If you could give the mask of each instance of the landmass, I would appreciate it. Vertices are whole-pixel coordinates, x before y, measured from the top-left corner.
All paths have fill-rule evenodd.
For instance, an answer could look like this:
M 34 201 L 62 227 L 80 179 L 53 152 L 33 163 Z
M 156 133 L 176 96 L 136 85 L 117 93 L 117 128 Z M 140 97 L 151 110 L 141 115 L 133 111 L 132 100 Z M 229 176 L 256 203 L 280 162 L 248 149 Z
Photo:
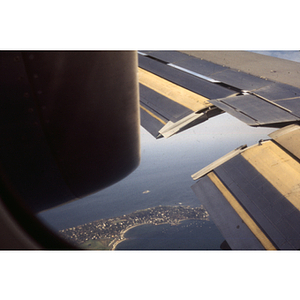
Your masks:
M 181 221 L 189 219 L 209 220 L 208 212 L 201 206 L 196 208 L 192 208 L 188 206 L 156 206 L 158 207 L 149 208 L 114 218 L 102 219 L 85 224 L 59 231 L 59 234 L 68 241 L 84 249 L 114 250 L 117 244 L 125 240 L 124 235 L 128 230 L 136 226 L 147 224 L 152 224 L 157 225 L 167 223 L 173 225 L 178 225 Z

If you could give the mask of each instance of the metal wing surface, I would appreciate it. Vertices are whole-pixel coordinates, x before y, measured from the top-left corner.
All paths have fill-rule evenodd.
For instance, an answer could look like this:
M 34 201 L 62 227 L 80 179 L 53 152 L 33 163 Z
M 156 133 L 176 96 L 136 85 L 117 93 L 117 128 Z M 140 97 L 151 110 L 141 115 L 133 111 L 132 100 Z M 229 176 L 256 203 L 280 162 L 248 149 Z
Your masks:
M 300 73 L 300 63 L 290 62 L 281 59 L 243 51 L 188 51 L 184 52 L 174 51 L 139 51 L 139 77 L 140 89 L 141 123 L 143 127 L 156 137 L 167 137 L 207 120 L 207 119 L 223 112 L 227 112 L 250 126 L 265 126 L 279 128 L 300 121 L 300 110 L 298 105 L 300 98 L 300 83 L 293 78 Z
M 300 83 L 299 79 L 300 63 L 243 51 L 141 51 L 139 55 L 139 69 L 141 116 L 142 125 L 156 137 L 168 137 L 223 112 L 227 112 L 250 126 L 262 126 L 282 128 L 270 134 L 270 140 L 261 141 L 256 145 L 249 147 L 245 145 L 240 147 L 193 175 L 193 179 L 197 181 L 192 188 L 202 204 L 206 207 L 211 217 L 222 233 L 231 249 L 251 250 L 300 249 L 300 147 L 300 128 L 297 124 L 300 120 Z
M 251 147 L 242 146 L 191 176 L 198 181 L 191 187 L 201 202 L 207 209 L 211 217 L 222 233 L 231 249 L 242 250 L 261 249 L 273 250 L 278 249 L 285 250 L 300 249 L 300 153 L 298 145 L 300 138 L 300 125 L 289 125 L 270 134 L 271 140 L 262 141 Z

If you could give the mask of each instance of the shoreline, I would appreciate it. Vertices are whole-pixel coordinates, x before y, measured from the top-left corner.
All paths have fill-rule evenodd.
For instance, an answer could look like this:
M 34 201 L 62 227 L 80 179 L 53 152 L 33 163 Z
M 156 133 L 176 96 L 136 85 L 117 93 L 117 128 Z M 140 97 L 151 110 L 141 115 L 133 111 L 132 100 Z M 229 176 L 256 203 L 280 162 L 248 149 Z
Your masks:
M 118 240 L 112 241 L 112 245 L 113 245 L 111 250 L 115 250 L 116 246 L 120 243 L 128 239 L 124 238 L 125 233 L 131 229 L 135 228 L 136 227 L 148 224 L 150 223 L 143 223 L 141 224 L 137 224 L 129 227 L 120 232 L 120 238 Z
M 169 224 L 172 226 L 176 225 L 174 226 L 181 225 L 179 224 L 183 221 L 192 220 L 199 220 L 197 219 L 190 219 L 186 218 L 188 219 L 184 219 L 177 221 L 179 222 L 175 224 L 173 223 L 167 222 L 156 224 L 150 223 L 146 223 L 138 224 L 131 226 L 120 232 L 120 237 L 118 240 L 114 240 L 110 243 L 112 243 L 112 249 L 110 250 L 115 251 L 117 246 L 117 245 L 127 240 L 128 239 L 124 238 L 125 233 L 131 229 L 135 228 L 136 227 L 149 224 L 149 225 L 153 225 L 157 226 L 162 225 Z
M 202 206 L 194 208 L 181 206 L 160 206 L 134 212 L 130 214 L 108 219 L 101 219 L 85 224 L 59 231 L 63 238 L 64 238 L 79 245 L 89 240 L 105 239 L 109 238 L 111 242 L 106 246 L 111 250 L 115 250 L 118 244 L 126 240 L 124 237 L 126 232 L 131 229 L 138 226 L 149 224 L 155 225 L 170 224 L 171 226 L 178 225 L 183 221 L 189 219 L 196 219 L 207 220 L 209 216 Z

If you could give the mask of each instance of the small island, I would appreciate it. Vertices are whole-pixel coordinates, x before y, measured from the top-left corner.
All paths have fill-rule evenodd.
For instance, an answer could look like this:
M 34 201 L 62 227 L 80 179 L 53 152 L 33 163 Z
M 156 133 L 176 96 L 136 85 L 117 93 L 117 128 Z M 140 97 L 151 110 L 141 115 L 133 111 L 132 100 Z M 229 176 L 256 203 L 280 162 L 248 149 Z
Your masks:
M 142 210 L 118 217 L 106 219 L 101 219 L 85 224 L 59 231 L 59 233 L 62 237 L 80 248 L 85 249 L 114 250 L 117 244 L 125 240 L 124 235 L 128 230 L 136 226 L 147 224 L 152 224 L 156 225 L 165 224 L 178 225 L 181 221 L 190 219 L 209 220 L 208 212 L 201 206 L 196 208 L 192 208 L 188 206 L 159 206 Z

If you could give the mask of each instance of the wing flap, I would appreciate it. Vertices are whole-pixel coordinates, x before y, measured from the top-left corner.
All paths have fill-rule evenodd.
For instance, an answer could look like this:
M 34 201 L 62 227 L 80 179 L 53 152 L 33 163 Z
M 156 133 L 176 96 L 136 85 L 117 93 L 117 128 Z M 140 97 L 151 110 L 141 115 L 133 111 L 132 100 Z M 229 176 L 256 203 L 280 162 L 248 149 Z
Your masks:
M 141 84 L 139 85 L 140 91 L 140 102 L 141 106 L 148 108 L 166 123 L 170 120 L 173 122 L 176 122 L 181 119 L 192 113 L 194 111 L 187 107 L 180 104 L 161 94 L 156 92 L 156 91 Z
M 203 197 L 203 180 L 215 182 L 210 174 L 214 173 L 217 178 L 225 186 L 223 187 L 214 184 L 213 189 L 217 188 L 221 193 L 224 188 L 231 194 L 269 241 L 276 249 L 300 249 L 300 190 L 299 186 L 300 178 L 300 167 L 299 160 L 294 158 L 289 150 L 284 148 L 287 144 L 288 149 L 290 141 L 293 136 L 298 140 L 300 137 L 300 132 L 299 127 L 293 130 L 280 130 L 275 134 L 271 135 L 282 144 L 279 146 L 271 140 L 260 143 L 251 147 L 238 150 L 207 168 L 192 176 L 197 181 L 192 188 L 200 200 L 202 204 L 206 203 L 208 211 L 217 225 L 218 221 L 213 218 L 218 218 L 220 213 L 214 212 L 216 205 L 223 207 L 229 203 L 240 217 L 245 221 L 240 213 L 228 199 L 217 198 L 206 194 Z M 234 229 L 223 235 L 232 249 L 242 249 L 243 242 L 241 239 L 241 245 L 237 242 L 240 238 Z M 229 212 L 224 213 L 229 223 L 234 214 Z M 233 244 L 230 240 L 233 233 L 237 238 Z M 221 229 L 226 225 L 224 222 L 219 224 L 221 232 L 227 232 Z M 261 240 L 248 225 L 247 225 L 259 241 Z M 218 202 L 212 207 L 209 202 Z M 265 249 L 272 249 L 270 247 L 263 244 Z
M 248 227 L 246 225 L 242 219 L 229 203 L 221 192 L 210 179 L 210 178 L 206 176 L 192 186 L 193 191 L 198 197 L 201 202 L 209 212 L 209 214 L 212 219 L 221 232 L 232 249 L 247 250 L 251 249 L 254 250 L 264 250 L 263 246 Z M 227 221 L 230 217 L 230 222 Z
M 149 107 L 144 107 L 146 106 L 141 104 L 140 107 L 140 111 L 141 125 L 145 128 L 146 128 L 148 132 L 154 136 L 156 138 L 158 138 L 159 133 L 158 133 L 161 128 L 167 123 L 161 116 L 159 116 L 153 112 L 151 110 Z
M 154 74 L 139 67 L 140 96 L 141 116 L 141 125 L 157 138 L 162 136 L 167 137 L 187 129 L 206 120 L 210 117 L 222 113 L 222 111 L 215 107 L 209 102 L 207 98 L 190 90 Z M 154 62 L 163 66 L 165 65 L 155 61 Z
M 140 109 L 141 125 L 150 133 L 156 138 L 161 137 L 160 130 L 166 126 L 166 124 L 173 123 L 173 124 L 178 122 L 182 119 L 193 113 L 193 111 L 186 107 L 177 103 L 157 92 L 141 84 L 140 85 Z
M 245 67 L 242 62 L 243 57 L 249 57 L 248 53 L 238 52 L 242 71 L 229 67 L 233 64 L 234 68 L 240 65 L 232 62 L 232 53 L 224 52 L 216 52 L 211 55 L 218 63 L 211 62 L 205 59 L 196 57 L 197 53 L 193 56 L 177 51 L 145 51 L 139 53 L 139 71 L 140 83 L 169 99 L 189 109 L 193 112 L 201 112 L 207 115 L 201 119 L 198 115 L 197 123 L 192 112 L 189 118 L 192 122 L 187 126 L 181 126 L 175 133 L 207 120 L 209 110 L 214 111 L 213 116 L 222 112 L 227 112 L 250 126 L 267 126 L 280 128 L 292 123 L 300 122 L 300 89 L 296 86 L 291 86 L 281 82 L 276 82 L 254 75 L 253 70 Z M 178 127 L 180 119 L 170 114 L 166 115 L 170 101 L 156 101 L 154 110 L 158 112 L 158 106 L 162 105 L 161 115 L 172 122 L 166 128 L 173 128 Z M 150 103 L 155 101 L 153 97 L 148 97 L 141 89 L 141 99 L 151 107 Z M 251 52 L 251 59 L 257 56 Z M 208 54 L 200 51 L 200 56 Z M 257 54 L 261 61 L 263 56 Z M 224 66 L 220 63 L 224 58 Z M 230 64 L 226 61 L 230 57 Z M 248 69 L 252 74 L 246 73 Z M 186 118 L 187 114 L 181 117 Z
M 213 104 L 229 113 L 244 122 L 251 126 L 261 126 L 277 124 L 300 121 L 300 118 L 295 115 L 287 109 L 271 101 L 266 100 L 250 94 L 245 94 L 247 95 L 242 95 L 213 100 L 210 100 Z
M 183 71 L 178 69 L 174 66 L 168 65 L 168 63 L 192 59 L 189 55 L 174 51 L 158 51 L 152 52 L 147 50 L 144 54 L 139 53 L 139 72 L 140 94 L 141 116 L 141 125 L 156 137 L 167 137 L 207 120 L 207 119 L 223 112 L 223 111 L 211 104 L 208 98 L 202 95 L 203 93 L 214 96 L 224 96 L 233 95 L 233 91 L 214 84 L 204 79 L 198 74 L 189 74 L 189 70 Z M 201 89 L 202 93 L 198 93 Z

